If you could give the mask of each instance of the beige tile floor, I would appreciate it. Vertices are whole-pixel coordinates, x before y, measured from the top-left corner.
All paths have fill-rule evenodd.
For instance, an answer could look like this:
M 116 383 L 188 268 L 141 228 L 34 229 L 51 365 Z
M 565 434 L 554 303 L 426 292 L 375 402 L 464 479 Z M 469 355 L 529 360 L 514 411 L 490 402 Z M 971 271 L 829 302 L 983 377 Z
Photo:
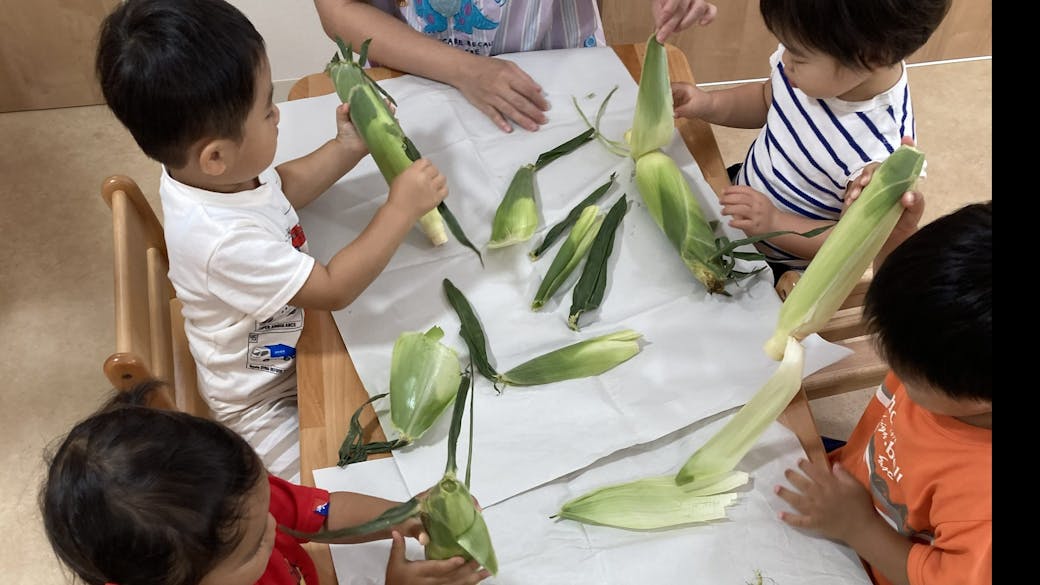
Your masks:
M 0 259 L 0 320 L 6 333 L 0 337 L 0 352 L 7 369 L 0 376 L 0 468 L 6 478 L 0 486 L 0 524 L 10 540 L 0 550 L 0 561 L 6 585 L 73 582 L 59 567 L 43 536 L 37 508 L 37 494 L 42 475 L 44 450 L 74 422 L 95 409 L 109 388 L 100 366 L 114 346 L 110 212 L 98 194 L 103 179 L 110 174 L 126 174 L 136 179 L 157 210 L 158 165 L 142 155 L 128 134 L 103 106 L 0 114 Z M 992 60 L 916 66 L 909 71 L 917 113 L 919 146 L 929 155 L 928 178 L 924 186 L 928 204 L 926 222 L 968 203 L 992 198 Z M 866 390 L 813 402 L 812 407 L 823 433 L 839 437 L 847 436 L 870 392 Z M 725 163 L 740 162 L 755 132 L 715 129 Z

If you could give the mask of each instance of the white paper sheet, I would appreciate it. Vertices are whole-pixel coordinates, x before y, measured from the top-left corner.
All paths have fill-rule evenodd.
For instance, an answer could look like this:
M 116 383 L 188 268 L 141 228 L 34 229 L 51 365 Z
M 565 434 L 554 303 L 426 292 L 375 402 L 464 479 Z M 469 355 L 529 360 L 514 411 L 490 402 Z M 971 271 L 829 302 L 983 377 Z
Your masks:
M 489 585 L 629 585 L 635 583 L 737 585 L 755 582 L 755 570 L 760 571 L 766 585 L 837 585 L 870 584 L 855 552 L 845 546 L 786 526 L 776 515 L 788 506 L 771 491 L 774 485 L 786 482 L 782 473 L 805 455 L 793 433 L 775 422 L 737 467 L 750 473 L 753 482 L 737 490 L 741 497 L 727 510 L 729 519 L 658 531 L 630 531 L 550 519 L 565 501 L 606 485 L 675 472 L 688 456 L 727 421 L 716 416 L 648 444 L 617 452 L 593 466 L 483 509 L 500 567 L 498 576 L 483 582 Z M 328 490 L 354 491 L 400 501 L 409 496 L 392 458 L 363 463 L 342 470 L 336 467 L 314 471 L 316 485 Z M 389 540 L 353 545 L 332 545 L 332 555 L 340 585 L 382 584 L 389 551 Z M 423 559 L 422 546 L 408 538 L 407 556 L 411 559 Z
M 352 305 L 333 314 L 362 381 L 371 395 L 388 391 L 391 348 L 399 333 L 439 326 L 447 333 L 442 341 L 457 350 L 465 365 L 468 351 L 458 334 L 459 321 L 444 297 L 441 280 L 448 277 L 467 296 L 485 329 L 492 363 L 501 372 L 554 348 L 627 327 L 644 334 L 644 350 L 630 361 L 597 377 L 526 388 L 508 388 L 499 396 L 482 376 L 477 380 L 473 492 L 487 506 L 566 474 L 626 446 L 647 442 L 746 401 L 779 366 L 761 350 L 775 324 L 780 305 L 768 271 L 730 288 L 732 297 L 710 296 L 686 269 L 670 243 L 646 212 L 632 179 L 633 163 L 593 142 L 547 166 L 536 174 L 543 225 L 529 243 L 484 252 L 483 270 L 474 254 L 453 240 L 434 249 L 416 228 L 384 271 Z M 531 52 L 509 56 L 541 83 L 553 105 L 550 123 L 537 132 L 502 133 L 451 87 L 408 75 L 381 84 L 395 97 L 402 126 L 418 147 L 449 179 L 448 203 L 473 242 L 482 248 L 489 238 L 492 217 L 516 168 L 585 129 L 570 99 L 574 95 L 591 116 L 612 87 L 618 87 L 601 125 L 605 135 L 619 140 L 632 121 L 637 86 L 610 48 Z M 583 316 L 580 334 L 565 325 L 571 299 L 570 289 L 562 290 L 539 312 L 530 311 L 531 300 L 560 243 L 534 264 L 526 256 L 549 228 L 616 170 L 619 183 L 601 201 L 604 208 L 626 192 L 631 203 L 615 242 L 607 291 L 599 311 Z M 300 214 L 312 254 L 324 262 L 357 236 L 386 197 L 387 186 L 369 156 Z M 305 154 L 333 136 L 336 95 L 282 103 L 278 161 Z M 410 493 L 427 489 L 444 472 L 447 415 L 417 443 L 398 451 L 396 459 Z M 720 219 L 719 203 L 677 133 L 667 151 L 683 169 L 709 218 Z M 848 352 L 815 336 L 806 339 L 807 375 L 846 356 Z M 385 401 L 375 405 L 388 435 L 393 436 Z M 725 226 L 724 231 L 734 240 L 742 234 Z

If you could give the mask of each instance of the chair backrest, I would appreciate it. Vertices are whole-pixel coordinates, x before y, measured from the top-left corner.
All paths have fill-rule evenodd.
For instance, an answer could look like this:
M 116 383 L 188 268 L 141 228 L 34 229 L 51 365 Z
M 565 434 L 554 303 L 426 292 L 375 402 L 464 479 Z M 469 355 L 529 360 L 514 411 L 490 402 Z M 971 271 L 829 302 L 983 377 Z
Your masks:
M 184 411 L 199 416 L 211 417 L 209 409 L 198 393 L 194 360 L 189 351 L 181 311 L 181 305 L 168 278 L 168 260 L 162 226 L 136 182 L 128 177 L 114 174 L 103 182 L 101 195 L 112 211 L 114 250 L 115 352 L 106 359 L 102 368 L 111 384 L 119 390 L 126 390 L 138 383 L 151 378 L 165 380 L 174 392 L 174 396 L 156 392 L 153 406 Z
M 851 355 L 806 377 L 801 384 L 809 400 L 877 386 L 882 382 L 888 369 L 887 365 L 877 355 L 863 320 L 863 302 L 873 274 L 869 269 L 852 290 L 839 309 L 818 333 L 824 339 L 852 350 Z M 783 273 L 775 286 L 780 299 L 785 300 L 801 275 L 797 270 Z

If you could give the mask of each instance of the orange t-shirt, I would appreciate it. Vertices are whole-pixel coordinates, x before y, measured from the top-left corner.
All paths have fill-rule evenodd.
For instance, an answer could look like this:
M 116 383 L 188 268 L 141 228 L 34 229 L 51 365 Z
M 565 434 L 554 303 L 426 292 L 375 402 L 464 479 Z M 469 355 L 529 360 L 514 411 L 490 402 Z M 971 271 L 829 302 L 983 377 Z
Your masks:
M 892 527 L 915 542 L 909 553 L 907 571 L 912 585 L 988 585 L 992 583 L 992 430 L 973 426 L 948 416 L 935 415 L 910 401 L 902 382 L 890 371 L 854 429 L 847 444 L 830 455 L 831 461 L 838 461 L 870 490 L 876 509 Z M 878 572 L 871 569 L 873 580 L 880 585 L 890 585 L 890 581 Z

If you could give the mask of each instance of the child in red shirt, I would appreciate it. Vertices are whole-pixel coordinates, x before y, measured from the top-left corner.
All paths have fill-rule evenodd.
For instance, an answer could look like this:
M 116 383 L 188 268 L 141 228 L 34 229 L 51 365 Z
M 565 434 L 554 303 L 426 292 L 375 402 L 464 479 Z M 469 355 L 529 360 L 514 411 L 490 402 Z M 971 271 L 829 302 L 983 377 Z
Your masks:
M 148 395 L 162 385 L 155 380 L 118 396 L 94 415 L 76 425 L 53 454 L 41 494 L 41 508 L 47 536 L 58 557 L 89 585 L 320 585 L 314 564 L 299 540 L 279 530 L 281 526 L 307 533 L 362 524 L 400 503 L 350 492 L 332 492 L 293 484 L 269 474 L 251 447 L 238 435 L 221 424 L 184 413 L 146 408 Z M 386 585 L 406 585 L 419 582 L 435 585 L 472 585 L 489 576 L 473 562 L 457 557 L 445 560 L 408 561 L 404 556 L 404 535 L 427 541 L 420 522 L 413 518 L 385 531 L 338 541 L 345 543 L 394 538 L 386 573 Z
M 992 201 L 969 205 L 936 220 L 908 237 L 898 229 L 876 261 L 878 266 L 865 299 L 864 314 L 881 355 L 892 369 L 843 447 L 830 454 L 830 469 L 803 461 L 786 475 L 794 489 L 778 486 L 777 493 L 796 510 L 780 514 L 785 522 L 847 543 L 867 563 L 873 581 L 880 585 L 987 585 L 992 583 Z

